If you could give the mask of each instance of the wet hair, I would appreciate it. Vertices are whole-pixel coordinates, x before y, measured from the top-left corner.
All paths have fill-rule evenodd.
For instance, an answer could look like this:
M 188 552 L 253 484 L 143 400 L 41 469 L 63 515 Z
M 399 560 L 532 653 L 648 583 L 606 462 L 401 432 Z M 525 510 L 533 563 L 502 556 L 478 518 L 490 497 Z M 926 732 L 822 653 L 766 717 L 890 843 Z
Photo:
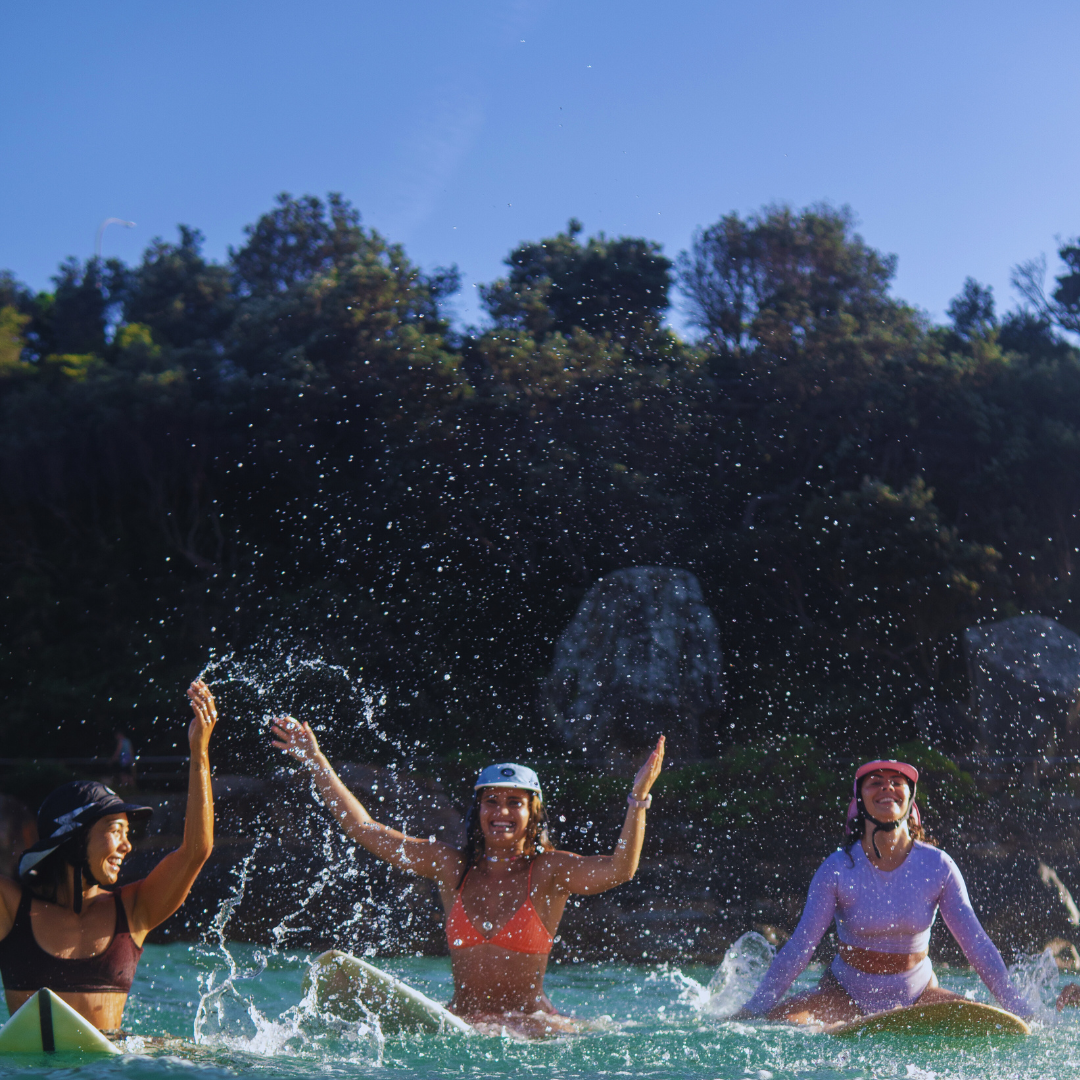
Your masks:
M 61 889 L 67 886 L 67 867 L 73 867 L 75 871 L 74 881 L 78 899 L 73 906 L 77 915 L 81 909 L 82 886 L 87 882 L 106 891 L 112 891 L 118 887 L 101 883 L 91 871 L 89 863 L 89 829 L 78 834 L 36 865 L 20 878 L 21 882 L 34 898 L 56 904 Z
M 525 854 L 528 859 L 555 849 L 550 839 L 546 809 L 538 793 L 529 792 L 529 820 L 526 830 Z M 466 840 L 462 853 L 464 865 L 458 884 L 460 888 L 469 869 L 483 861 L 485 853 L 485 843 L 480 821 L 480 792 L 474 796 L 466 816 Z
M 23 884 L 34 898 L 51 903 L 57 903 L 61 889 L 66 888 L 68 881 L 68 867 L 74 867 L 76 880 L 88 857 L 88 836 L 85 832 L 80 836 L 74 837 L 38 863 L 21 878 Z
M 21 883 L 34 898 L 51 903 L 57 903 L 60 888 L 67 884 L 67 870 L 70 863 L 63 848 L 59 848 L 38 863 L 28 872 L 21 877 Z
M 844 836 L 842 848 L 854 866 L 854 862 L 851 852 L 855 845 L 861 842 L 865 834 L 865 823 L 871 820 L 866 812 L 862 796 L 862 787 L 868 777 L 864 777 L 859 786 L 859 791 L 857 801 L 857 815 L 851 822 L 851 834 Z M 923 825 L 911 820 L 911 811 L 915 799 L 910 799 L 911 791 L 911 783 L 908 779 L 909 801 L 908 831 L 913 840 L 937 846 L 937 842 L 928 836 Z

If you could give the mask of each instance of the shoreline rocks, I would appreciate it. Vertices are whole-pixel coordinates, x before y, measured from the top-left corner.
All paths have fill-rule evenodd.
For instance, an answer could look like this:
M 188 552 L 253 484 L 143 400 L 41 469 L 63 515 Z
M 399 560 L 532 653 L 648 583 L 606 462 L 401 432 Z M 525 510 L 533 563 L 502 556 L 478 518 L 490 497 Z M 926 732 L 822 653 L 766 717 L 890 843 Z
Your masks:
M 1039 759 L 1080 752 L 1080 637 L 1052 619 L 1036 615 L 1024 615 L 977 627 L 968 627 L 963 636 L 971 687 L 970 713 L 977 725 L 979 740 L 987 754 L 1014 759 L 1014 767 L 1023 777 L 1028 788 L 1036 784 L 1040 769 Z

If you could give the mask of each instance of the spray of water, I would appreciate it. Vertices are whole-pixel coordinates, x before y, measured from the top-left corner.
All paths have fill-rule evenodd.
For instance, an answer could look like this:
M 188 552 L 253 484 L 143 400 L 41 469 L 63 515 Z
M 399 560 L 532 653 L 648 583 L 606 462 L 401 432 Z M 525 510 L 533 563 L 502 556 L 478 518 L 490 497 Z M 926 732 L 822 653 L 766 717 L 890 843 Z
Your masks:
M 235 872 L 236 883 L 222 903 L 203 940 L 199 960 L 209 968 L 200 978 L 200 997 L 194 1025 L 194 1041 L 199 1044 L 266 1056 L 324 1055 L 327 1039 L 334 1040 L 338 1058 L 344 1045 L 346 1058 L 354 1058 L 358 1051 L 365 1062 L 381 1064 L 386 1041 L 376 1016 L 365 1008 L 361 1019 L 345 1020 L 318 1006 L 314 981 L 299 1002 L 274 1019 L 263 1012 L 243 984 L 253 987 L 267 969 L 269 955 L 259 949 L 253 954 L 254 964 L 242 966 L 228 945 L 226 933 L 230 921 L 243 899 L 258 849 L 258 842 Z M 274 930 L 275 944 L 269 956 L 280 956 L 280 946 L 290 931 L 283 924 L 300 915 L 326 882 L 321 879 L 310 889 L 300 908 Z
M 1034 1010 L 1038 1019 L 1044 1023 L 1054 1021 L 1057 1016 L 1055 1007 L 1058 988 L 1059 974 L 1056 962 L 1050 950 L 1046 949 L 1039 954 L 1020 957 L 1014 965 L 1009 968 L 1010 977 L 1021 994 Z
M 272 930 L 270 952 L 255 951 L 253 964 L 242 965 L 229 947 L 226 932 L 256 870 L 256 857 L 269 836 L 260 835 L 242 863 L 233 871 L 236 881 L 211 922 L 198 952 L 205 970 L 200 980 L 200 997 L 194 1025 L 195 1043 L 266 1055 L 302 1055 L 323 1051 L 326 1039 L 334 1039 L 339 1057 L 344 1046 L 348 1057 L 358 1052 L 366 1063 L 381 1064 L 385 1039 L 377 1017 L 363 1006 L 361 1019 L 342 1019 L 317 1004 L 313 980 L 301 1001 L 274 1019 L 258 1008 L 251 991 L 272 958 L 281 958 L 291 936 L 313 929 L 309 915 L 312 903 L 330 886 L 348 882 L 355 888 L 361 876 L 354 857 L 355 848 L 344 844 L 337 826 L 325 822 L 312 831 L 323 866 L 306 886 L 298 907 L 286 914 Z M 252 740 L 264 739 L 267 721 L 286 712 L 297 712 L 312 720 L 316 731 L 345 717 L 376 740 L 405 755 L 405 748 L 380 728 L 376 714 L 386 698 L 369 690 L 344 667 L 318 659 L 278 652 L 271 660 L 241 660 L 232 655 L 212 660 L 199 675 L 218 690 L 227 687 L 260 717 L 262 731 L 249 733 Z M 337 940 L 348 940 L 349 932 L 367 913 L 364 902 L 356 902 L 350 919 L 334 927 Z M 242 716 L 234 722 L 243 727 Z
M 240 690 L 244 697 L 253 697 L 254 703 L 261 711 L 263 726 L 271 719 L 286 713 L 298 712 L 310 719 L 316 731 L 332 720 L 344 717 L 375 739 L 404 755 L 408 752 L 402 742 L 384 731 L 377 721 L 378 709 L 386 705 L 386 695 L 367 686 L 344 666 L 282 648 L 274 647 L 260 651 L 261 657 L 243 659 L 231 654 L 210 660 L 198 676 L 216 688 L 227 687 Z M 314 688 L 319 685 L 332 688 L 330 693 L 315 693 Z
M 257 844 L 248 854 L 241 865 L 235 869 L 236 883 L 221 905 L 204 937 L 199 959 L 212 962 L 210 970 L 200 977 L 200 999 L 194 1023 L 194 1040 L 198 1045 L 214 1042 L 215 1026 L 217 1034 L 225 1027 L 227 1007 L 231 1000 L 241 1001 L 246 1007 L 249 1003 L 237 988 L 237 982 L 256 979 L 266 968 L 265 955 L 260 952 L 255 953 L 256 965 L 252 968 L 242 969 L 227 945 L 225 933 L 236 909 L 243 899 L 254 858 L 258 848 Z M 215 961 L 224 962 L 224 973 Z
M 741 936 L 726 952 L 721 964 L 708 984 L 704 985 L 675 967 L 660 965 L 645 981 L 666 980 L 679 990 L 678 1003 L 700 1016 L 718 1019 L 724 1019 L 736 1013 L 750 998 L 767 971 L 775 953 L 775 949 L 761 934 L 751 931 Z
M 727 950 L 720 966 L 707 987 L 708 999 L 701 1011 L 711 1017 L 722 1019 L 733 1015 L 750 999 L 772 962 L 776 950 L 761 934 L 751 931 L 744 934 Z
M 765 976 L 776 950 L 758 933 L 752 930 L 744 934 L 728 950 L 708 986 L 708 999 L 702 1011 L 707 1016 L 714 1016 L 720 1021 L 738 1012 L 753 996 L 758 984 Z

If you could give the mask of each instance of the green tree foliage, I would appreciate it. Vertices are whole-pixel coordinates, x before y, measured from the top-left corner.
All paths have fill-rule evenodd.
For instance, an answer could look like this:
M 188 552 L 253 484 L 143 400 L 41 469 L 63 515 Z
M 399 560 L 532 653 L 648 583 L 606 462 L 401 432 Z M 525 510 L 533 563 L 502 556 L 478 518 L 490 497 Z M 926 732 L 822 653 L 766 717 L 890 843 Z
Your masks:
M 842 343 L 841 358 L 854 342 L 875 334 L 874 319 L 895 319 L 899 307 L 886 293 L 895 269 L 895 258 L 871 250 L 854 231 L 851 211 L 817 205 L 799 214 L 782 205 L 744 219 L 732 214 L 696 234 L 690 251 L 679 259 L 680 283 L 688 299 L 692 317 L 722 353 L 758 358 L 761 363 L 781 364 L 794 362 L 799 354 L 827 350 L 829 343 Z
M 235 310 L 231 275 L 228 268 L 207 263 L 201 253 L 203 237 L 198 230 L 181 225 L 179 244 L 170 244 L 158 239 L 152 241 L 145 254 L 141 266 L 133 273 L 124 304 L 124 320 L 145 325 L 160 343 L 179 349 L 203 348 L 213 354 L 213 343 L 220 341 L 230 324 Z
M 1013 284 L 1029 302 L 1036 313 L 1045 321 L 1072 332 L 1080 332 L 1080 238 L 1063 244 L 1058 251 L 1058 256 L 1065 265 L 1065 271 L 1056 278 L 1057 287 L 1048 298 L 1045 291 L 1046 260 L 1042 257 L 1024 263 L 1015 268 L 1013 275 Z
M 520 244 L 507 258 L 510 275 L 480 290 L 487 309 L 499 328 L 520 328 L 537 338 L 553 331 L 568 335 L 579 328 L 594 335 L 608 334 L 627 348 L 639 347 L 657 331 L 669 303 L 671 264 L 654 241 L 625 237 L 609 240 L 602 233 L 582 244 L 578 240 L 583 225 L 572 218 L 565 232 L 541 242 Z
M 70 259 L 63 263 L 54 279 L 56 290 L 37 299 L 34 330 L 41 354 L 103 354 L 106 346 L 106 333 L 109 311 L 122 295 L 126 279 L 126 268 L 117 260 L 109 260 L 103 263 L 94 258 L 81 265 L 77 260 Z
M 676 565 L 698 573 L 720 624 L 731 690 L 719 750 L 731 777 L 781 761 L 780 728 L 813 757 L 821 744 L 852 752 L 886 729 L 910 738 L 910 705 L 927 693 L 964 695 L 957 634 L 973 621 L 1031 609 L 1073 620 L 1080 466 L 1080 354 L 1060 333 L 1070 299 L 1063 283 L 1047 308 L 998 317 L 990 290 L 969 279 L 938 327 L 889 293 L 895 261 L 865 245 L 846 210 L 774 207 L 703 228 L 675 272 L 701 341 L 688 344 L 666 326 L 673 266 L 651 240 L 583 236 L 580 225 L 510 252 L 507 276 L 483 289 L 491 325 L 456 335 L 442 313 L 459 280 L 455 269 L 422 271 L 339 197 L 281 196 L 222 265 L 206 260 L 198 231 L 181 226 L 176 243 L 153 240 L 139 265 L 65 262 L 50 293 L 34 296 L 10 275 L 0 276 L 0 604 L 0 662 L 10 753 L 33 751 L 43 737 L 92 753 L 123 723 L 147 749 L 170 750 L 181 685 L 215 650 L 340 661 L 386 692 L 384 728 L 433 749 L 546 747 L 535 696 L 555 639 L 596 577 L 625 565 Z M 340 701 L 329 736 L 331 752 L 377 754 L 380 749 Z M 250 732 L 241 725 L 222 739 L 239 766 L 252 767 Z M 768 812 L 731 801 L 729 817 Z M 825 813 L 814 780 L 807 807 Z M 688 793 L 714 781 L 687 774 Z
M 30 321 L 30 316 L 22 313 L 13 305 L 0 306 L 0 380 L 33 373 L 34 367 L 22 357 L 27 346 L 23 332 Z

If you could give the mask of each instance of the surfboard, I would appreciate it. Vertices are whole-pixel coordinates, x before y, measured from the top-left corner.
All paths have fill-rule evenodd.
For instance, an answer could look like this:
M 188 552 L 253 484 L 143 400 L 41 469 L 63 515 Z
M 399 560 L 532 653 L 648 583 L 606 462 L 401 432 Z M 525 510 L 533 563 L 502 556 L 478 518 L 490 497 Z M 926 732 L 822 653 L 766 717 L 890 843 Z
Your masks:
M 49 989 L 44 987 L 27 1000 L 0 1029 L 0 1053 L 47 1053 L 116 1054 L 120 1052 L 95 1026 Z
M 1019 1017 L 1001 1008 L 967 1000 L 951 1000 L 921 1005 L 917 1004 L 861 1017 L 853 1021 L 827 1029 L 832 1034 L 844 1038 L 866 1033 L 943 1034 L 953 1036 L 981 1036 L 997 1034 L 1027 1035 L 1031 1033 L 1028 1024 Z
M 402 1031 L 421 1031 L 436 1032 L 448 1030 L 464 1033 L 475 1033 L 473 1027 L 438 1003 L 395 977 L 356 957 L 338 950 L 330 950 L 315 958 L 304 982 L 305 994 L 314 983 L 317 1005 L 346 1020 L 362 1020 L 375 1013 L 383 1033 Z

